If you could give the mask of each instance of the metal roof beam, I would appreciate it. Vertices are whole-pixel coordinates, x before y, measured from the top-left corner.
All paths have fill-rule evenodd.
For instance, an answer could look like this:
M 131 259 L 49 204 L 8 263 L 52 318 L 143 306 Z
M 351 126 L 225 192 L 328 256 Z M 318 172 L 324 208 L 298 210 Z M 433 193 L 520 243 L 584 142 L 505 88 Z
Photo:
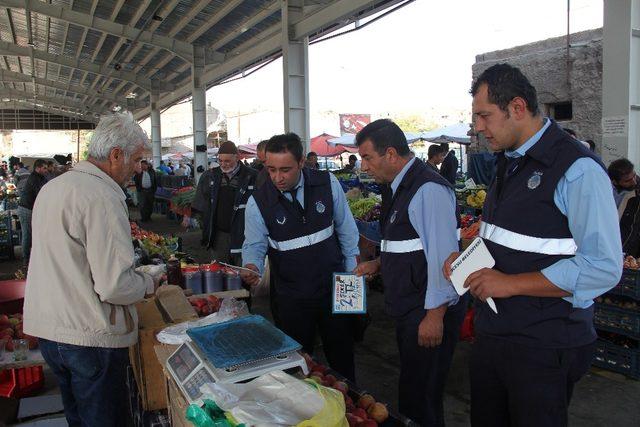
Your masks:
M 104 19 L 52 4 L 45 3 L 38 0 L 0 0 L 0 6 L 4 7 L 22 9 L 29 9 L 34 12 L 70 23 L 88 28 L 94 29 L 105 33 L 151 45 L 167 50 L 181 57 L 187 61 L 191 61 L 192 53 L 190 44 L 176 39 L 172 37 L 161 36 L 154 33 L 138 29 L 132 26 L 119 24 L 111 20 Z
M 36 102 L 40 101 L 54 105 L 62 106 L 78 110 L 79 111 L 92 111 L 84 104 L 62 99 L 34 93 L 24 92 L 19 90 L 4 88 L 6 89 L 0 89 L 0 99 L 6 98 L 19 101 L 30 102 Z
M 35 77 L 35 83 L 40 85 L 81 95 L 86 95 L 92 98 L 98 99 L 113 103 L 130 108 L 132 107 L 136 109 L 145 107 L 147 104 L 142 102 L 125 98 L 118 98 L 107 93 L 98 94 L 82 86 L 78 85 L 66 84 L 58 81 L 54 81 L 41 78 Z M 4 70 L 0 70 L 0 80 L 8 82 L 32 82 L 32 78 L 25 74 Z
M 34 58 L 72 68 L 122 80 L 125 80 L 135 84 L 145 90 L 150 91 L 152 84 L 152 80 L 147 78 L 141 77 L 134 73 L 123 71 L 113 71 L 110 76 L 104 73 L 101 66 L 97 64 L 88 63 L 77 58 L 69 58 L 62 55 L 55 55 L 39 50 L 33 49 Z M 21 46 L 6 42 L 0 40 L 0 55 L 13 56 L 29 56 L 32 48 Z M 163 88 L 168 91 L 173 90 L 173 86 L 168 84 L 163 84 Z
M 248 29 L 263 21 L 265 19 L 280 9 L 280 1 L 274 1 L 265 8 L 247 20 L 238 25 L 235 30 L 228 34 L 218 41 L 208 47 L 210 49 L 216 51 L 237 37 Z
M 325 27 L 342 22 L 365 10 L 375 7 L 375 3 L 370 0 L 336 0 L 316 12 L 305 17 L 298 22 L 292 25 L 291 40 L 300 40 L 305 37 L 315 33 Z M 398 0 L 384 6 L 388 7 L 402 0 Z
M 187 38 L 187 42 L 192 43 L 211 28 L 218 23 L 230 13 L 244 1 L 242 0 L 233 0 L 229 1 L 218 11 L 210 18 L 207 20 L 206 24 L 197 29 Z
M 6 109 L 15 110 L 17 109 L 36 110 L 58 115 L 61 115 L 73 118 L 80 118 L 85 121 L 93 123 L 97 123 L 97 118 L 95 118 L 93 114 L 86 114 L 74 111 L 65 110 L 60 108 L 55 105 L 39 102 L 37 106 L 30 102 L 16 101 L 12 101 L 4 102 L 0 100 L 0 109 Z

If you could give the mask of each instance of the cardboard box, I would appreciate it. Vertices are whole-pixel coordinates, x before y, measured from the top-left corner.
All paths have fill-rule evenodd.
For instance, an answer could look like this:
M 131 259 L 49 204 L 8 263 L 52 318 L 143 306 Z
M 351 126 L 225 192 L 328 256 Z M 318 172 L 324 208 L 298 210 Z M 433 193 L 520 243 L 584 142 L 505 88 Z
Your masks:
M 166 383 L 163 373 L 163 369 L 156 356 L 154 349 L 154 345 L 164 345 L 157 341 L 156 334 L 166 327 L 174 323 L 197 319 L 197 315 L 185 296 L 181 288 L 174 286 L 161 286 L 154 297 L 136 304 L 139 321 L 139 334 L 138 343 L 129 349 L 130 361 L 133 368 L 136 381 L 144 410 L 148 411 L 167 408 L 166 391 Z

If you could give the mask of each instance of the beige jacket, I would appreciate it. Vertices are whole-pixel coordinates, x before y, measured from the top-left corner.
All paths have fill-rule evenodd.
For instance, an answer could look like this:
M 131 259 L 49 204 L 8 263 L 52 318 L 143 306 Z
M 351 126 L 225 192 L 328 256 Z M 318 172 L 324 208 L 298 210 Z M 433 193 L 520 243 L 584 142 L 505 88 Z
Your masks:
M 134 304 L 143 298 L 147 290 L 153 286 L 151 277 L 134 271 L 134 254 L 124 192 L 116 182 L 90 162 L 81 162 L 73 169 L 51 181 L 41 190 L 34 205 L 32 221 L 32 248 L 24 304 L 24 333 L 58 342 L 83 346 L 115 348 L 127 347 L 137 342 L 137 316 Z

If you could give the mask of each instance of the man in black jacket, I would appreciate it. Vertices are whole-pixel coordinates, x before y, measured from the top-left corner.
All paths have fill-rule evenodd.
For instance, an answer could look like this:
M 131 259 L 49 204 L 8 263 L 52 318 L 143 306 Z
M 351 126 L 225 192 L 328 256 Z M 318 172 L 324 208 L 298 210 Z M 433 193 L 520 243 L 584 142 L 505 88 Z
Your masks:
M 34 170 L 27 179 L 20 193 L 20 197 L 18 209 L 18 214 L 21 226 L 22 236 L 22 246 L 24 267 L 28 267 L 31 249 L 32 236 L 31 235 L 31 220 L 32 212 L 37 195 L 47 181 L 45 174 L 47 170 L 47 164 L 45 160 L 39 159 L 34 162 Z
M 155 194 L 157 187 L 157 181 L 155 171 L 151 168 L 146 160 L 141 160 L 141 173 L 136 173 L 134 177 L 138 198 L 138 201 L 140 210 L 141 222 L 150 221 L 153 209 L 153 205 L 155 198 Z
M 218 162 L 220 166 L 209 170 L 203 173 L 199 180 L 192 209 L 202 214 L 202 242 L 208 249 L 212 249 L 214 259 L 236 265 L 241 265 L 242 245 L 244 241 L 244 214 L 247 201 L 254 191 L 258 172 L 238 161 L 238 151 L 233 142 L 227 141 L 220 146 L 218 153 Z
M 441 146 L 444 153 L 448 153 L 442 162 L 440 169 L 440 174 L 450 183 L 455 186 L 456 177 L 458 169 L 459 163 L 454 150 L 449 151 L 449 145 L 444 142 Z

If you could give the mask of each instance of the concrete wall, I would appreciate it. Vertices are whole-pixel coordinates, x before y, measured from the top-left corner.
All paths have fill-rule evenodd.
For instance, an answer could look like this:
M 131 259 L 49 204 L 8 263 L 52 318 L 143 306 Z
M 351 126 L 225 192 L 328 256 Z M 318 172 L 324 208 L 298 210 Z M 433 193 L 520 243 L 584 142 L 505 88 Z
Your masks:
M 473 79 L 477 78 L 485 69 L 497 63 L 506 62 L 521 69 L 537 90 L 539 103 L 544 114 L 548 115 L 547 104 L 572 100 L 573 108 L 572 120 L 559 122 L 562 126 L 574 129 L 581 140 L 591 139 L 596 142 L 597 151 L 600 152 L 601 141 L 602 93 L 602 29 L 597 29 L 572 34 L 570 35 L 569 85 L 567 80 L 566 36 L 558 37 L 498 51 L 484 53 L 476 56 L 476 62 L 472 67 Z

